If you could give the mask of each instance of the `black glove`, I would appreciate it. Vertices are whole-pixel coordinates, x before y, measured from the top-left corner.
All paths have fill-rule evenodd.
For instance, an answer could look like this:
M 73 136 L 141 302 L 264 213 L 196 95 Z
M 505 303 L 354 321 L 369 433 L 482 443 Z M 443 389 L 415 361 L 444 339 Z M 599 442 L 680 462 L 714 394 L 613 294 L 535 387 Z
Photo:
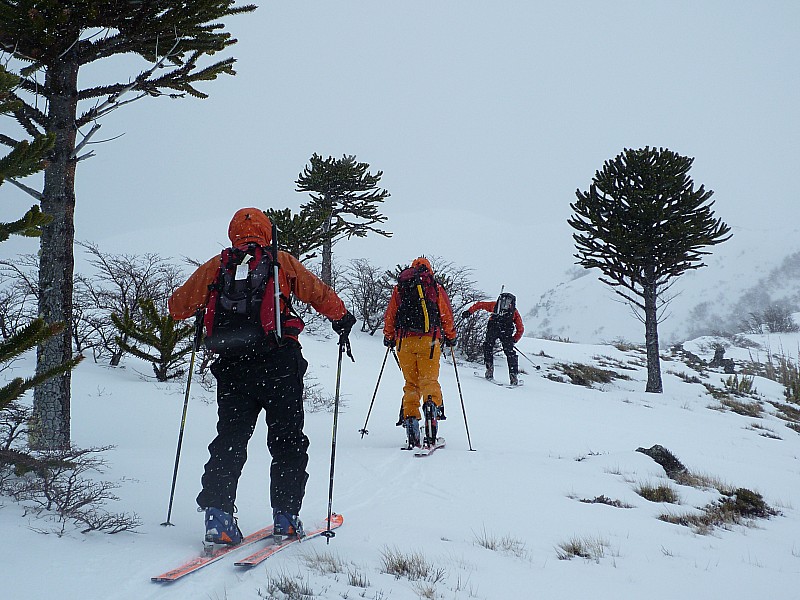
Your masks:
M 464 319 L 468 318 L 471 314 L 469 310 L 464 310 L 461 315 Z
M 341 336 L 347 337 L 356 321 L 355 317 L 348 311 L 342 318 L 334 321 L 332 321 L 332 330 Z
M 447 347 L 454 347 L 456 344 L 456 337 L 452 337 L 454 338 L 444 338 L 444 345 Z
M 384 336 L 383 345 L 389 348 L 394 348 L 396 344 L 396 340 L 392 339 L 385 337 Z

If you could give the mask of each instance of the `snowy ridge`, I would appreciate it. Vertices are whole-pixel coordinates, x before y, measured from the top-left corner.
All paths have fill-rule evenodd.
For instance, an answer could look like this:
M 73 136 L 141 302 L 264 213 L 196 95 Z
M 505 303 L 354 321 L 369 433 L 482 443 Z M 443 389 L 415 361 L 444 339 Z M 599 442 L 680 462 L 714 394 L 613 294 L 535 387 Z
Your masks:
M 666 317 L 659 326 L 659 336 L 663 347 L 698 336 L 718 331 L 736 332 L 738 324 L 753 311 L 759 311 L 773 303 L 787 303 L 797 310 L 800 306 L 800 234 L 791 224 L 785 228 L 769 231 L 734 228 L 734 236 L 728 241 L 711 249 L 704 262 L 707 266 L 681 275 L 669 293 L 674 296 L 664 313 Z M 644 325 L 635 317 L 627 303 L 607 285 L 598 281 L 599 272 L 576 268 L 569 271 L 573 278 L 544 292 L 525 316 L 526 334 L 537 336 L 551 336 L 583 343 L 607 342 L 620 338 L 637 343 L 644 340 Z

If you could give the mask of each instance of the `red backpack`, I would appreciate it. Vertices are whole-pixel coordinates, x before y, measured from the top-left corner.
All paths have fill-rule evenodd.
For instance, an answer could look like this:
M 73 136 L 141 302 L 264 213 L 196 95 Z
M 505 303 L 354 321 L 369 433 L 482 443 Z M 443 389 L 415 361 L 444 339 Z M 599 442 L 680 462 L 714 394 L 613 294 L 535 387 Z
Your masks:
M 211 286 L 204 319 L 206 332 L 205 345 L 212 352 L 223 355 L 238 355 L 248 352 L 259 353 L 277 346 L 277 333 L 274 291 L 274 262 L 270 249 L 252 243 L 245 246 L 228 248 L 222 251 L 220 258 L 220 267 L 215 281 Z M 281 296 L 289 310 L 280 315 L 282 335 L 297 336 L 304 327 L 302 319 L 293 313 L 288 298 Z

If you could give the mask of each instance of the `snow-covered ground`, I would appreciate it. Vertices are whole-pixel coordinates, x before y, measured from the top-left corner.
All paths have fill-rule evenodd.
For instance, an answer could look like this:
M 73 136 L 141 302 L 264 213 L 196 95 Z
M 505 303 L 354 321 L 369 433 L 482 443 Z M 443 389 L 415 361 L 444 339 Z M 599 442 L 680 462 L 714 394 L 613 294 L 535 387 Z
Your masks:
M 104 479 L 120 482 L 119 501 L 108 505 L 113 512 L 136 512 L 144 523 L 136 533 L 46 535 L 54 524 L 27 514 L 9 499 L 2 499 L 0 526 L 5 538 L 3 599 L 206 599 L 283 598 L 274 586 L 289 579 L 304 584 L 314 595 L 290 597 L 394 599 L 553 599 L 796 598 L 800 563 L 800 461 L 800 435 L 775 416 L 768 399 L 783 401 L 781 385 L 757 376 L 753 383 L 766 409 L 761 419 L 709 408 L 719 406 L 702 384 L 686 382 L 691 375 L 721 388 L 725 375 L 711 371 L 699 374 L 677 361 L 663 362 L 664 394 L 644 394 L 646 374 L 641 353 L 600 345 L 584 345 L 525 338 L 518 345 L 540 370 L 521 357 L 525 386 L 511 390 L 474 378 L 475 364 L 458 363 L 463 409 L 452 362 L 442 363 L 441 378 L 449 418 L 440 425 L 448 447 L 423 460 L 399 450 L 404 435 L 396 423 L 402 383 L 398 369 L 388 360 L 364 439 L 360 436 L 385 351 L 379 338 L 353 332 L 354 364 L 344 358 L 341 386 L 343 406 L 338 428 L 333 509 L 346 519 L 329 544 L 321 538 L 291 547 L 249 572 L 233 566 L 236 554 L 173 584 L 154 584 L 149 579 L 195 555 L 201 549 L 202 519 L 193 502 L 215 424 L 213 393 L 193 384 L 172 519 L 175 527 L 164 527 L 184 395 L 184 382 L 160 385 L 152 380 L 148 366 L 129 358 L 117 370 L 85 360 L 73 376 L 73 441 L 81 447 L 115 444 Z M 719 493 L 671 483 L 660 466 L 635 449 L 658 444 L 667 447 L 694 473 L 759 492 L 779 516 L 704 534 L 657 519 L 660 514 L 694 512 L 719 498 Z M 323 519 L 327 510 L 333 415 L 321 412 L 307 415 L 306 431 L 311 440 L 308 490 L 301 516 L 307 524 Z M 237 501 L 239 522 L 245 534 L 269 523 L 265 429 L 261 423 L 253 438 Z M 304 348 L 313 380 L 328 395 L 334 394 L 338 355 L 334 337 L 305 335 Z M 550 380 L 556 363 L 588 363 L 631 376 L 590 388 Z M 382 572 L 386 553 L 420 558 L 431 567 L 428 579 L 414 581 Z M 634 491 L 643 484 L 670 486 L 679 493 L 680 506 L 649 502 Z M 595 557 L 560 560 L 561 545 L 576 541 L 596 551 Z M 796 358 L 798 336 L 771 336 L 766 345 Z M 713 348 L 707 339 L 686 347 L 709 361 Z M 14 364 L 17 375 L 31 371 L 31 360 Z M 630 507 L 582 502 L 602 497 Z M 467 419 L 473 453 L 466 435 L 464 411 Z M 337 562 L 339 573 L 324 567 Z M 725 357 L 739 358 L 734 348 Z

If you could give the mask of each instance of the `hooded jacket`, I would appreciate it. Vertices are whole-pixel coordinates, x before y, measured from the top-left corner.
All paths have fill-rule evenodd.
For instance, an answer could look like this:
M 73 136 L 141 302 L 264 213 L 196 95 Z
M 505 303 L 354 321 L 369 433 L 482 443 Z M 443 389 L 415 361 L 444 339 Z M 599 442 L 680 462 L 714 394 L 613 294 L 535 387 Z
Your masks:
M 288 298 L 292 294 L 302 302 L 310 304 L 316 311 L 332 320 L 341 319 L 346 313 L 345 305 L 332 289 L 304 267 L 301 262 L 289 253 L 278 250 L 278 278 L 281 296 Z M 206 306 L 210 292 L 209 287 L 216 280 L 221 263 L 221 255 L 216 255 L 197 268 L 187 281 L 174 292 L 168 302 L 168 309 L 171 316 L 179 320 L 187 319 Z M 235 213 L 229 225 L 228 233 L 232 246 L 240 247 L 252 242 L 268 247 L 272 241 L 272 223 L 262 210 L 257 208 L 242 208 Z M 285 313 L 287 309 L 285 301 L 281 298 L 281 314 Z
M 443 287 L 439 285 L 438 292 L 437 304 L 439 311 L 442 333 L 443 337 L 449 339 L 455 339 L 456 335 L 452 310 L 449 298 Z M 383 332 L 385 337 L 389 339 L 396 339 L 397 335 L 396 321 L 397 313 L 400 303 L 400 293 L 397 285 L 395 285 L 384 318 L 384 327 Z M 411 266 L 416 268 L 425 267 L 432 275 L 434 273 L 430 263 L 426 257 L 419 257 L 412 262 Z M 406 335 L 422 335 L 433 336 L 437 332 L 433 331 L 424 334 L 412 333 Z

